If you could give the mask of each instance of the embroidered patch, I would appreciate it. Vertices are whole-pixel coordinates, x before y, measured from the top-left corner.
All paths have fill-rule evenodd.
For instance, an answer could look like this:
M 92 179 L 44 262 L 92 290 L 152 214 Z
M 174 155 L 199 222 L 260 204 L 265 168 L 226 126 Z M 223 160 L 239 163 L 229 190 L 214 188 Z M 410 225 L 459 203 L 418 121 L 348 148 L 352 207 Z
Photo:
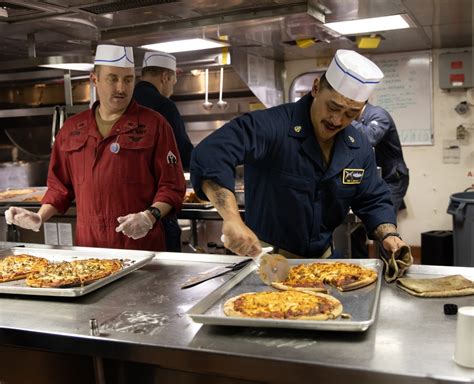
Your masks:
M 145 137 L 141 136 L 128 136 L 129 140 L 135 143 L 140 141 Z
M 174 155 L 170 150 L 167 155 L 167 163 L 173 165 L 177 164 L 177 159 L 176 155 Z
M 363 169 L 344 169 L 343 172 L 342 183 L 345 184 L 360 184 L 362 180 L 365 170 Z
M 299 126 L 296 126 L 295 125 L 294 130 L 296 133 L 300 133 L 302 129 L 302 127 L 298 125 Z
M 349 135 L 348 137 L 351 142 L 351 143 L 355 143 L 355 139 L 351 136 Z

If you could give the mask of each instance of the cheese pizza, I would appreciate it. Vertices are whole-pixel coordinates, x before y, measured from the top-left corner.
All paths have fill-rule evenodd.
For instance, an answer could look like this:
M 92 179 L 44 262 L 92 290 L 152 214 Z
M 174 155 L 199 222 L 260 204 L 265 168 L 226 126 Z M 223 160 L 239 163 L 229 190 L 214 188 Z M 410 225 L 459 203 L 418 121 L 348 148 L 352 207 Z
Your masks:
M 55 288 L 66 287 L 83 286 L 91 283 L 97 280 L 108 276 L 122 269 L 122 261 L 115 259 L 87 259 L 83 260 L 78 260 L 71 262 L 50 263 L 44 268 L 29 275 L 26 280 L 28 286 L 41 288 Z
M 47 259 L 26 254 L 20 254 L 16 255 L 11 255 L 0 259 L 0 282 L 6 282 L 15 280 L 24 279 L 27 275 L 31 273 L 42 269 L 48 265 L 48 261 Z
M 229 299 L 224 304 L 224 313 L 230 317 L 293 320 L 325 320 L 337 318 L 342 312 L 343 307 L 340 301 L 330 295 L 313 292 L 305 292 L 290 290 L 287 291 L 259 292 L 244 293 Z
M 297 290 L 302 291 L 327 292 L 325 284 L 332 286 L 341 291 L 345 291 L 357 289 L 369 285 L 377 280 L 377 272 L 369 268 L 354 264 L 338 262 L 322 263 L 316 263 L 300 264 L 292 267 L 287 278 L 281 282 L 273 282 L 272 286 L 281 290 Z

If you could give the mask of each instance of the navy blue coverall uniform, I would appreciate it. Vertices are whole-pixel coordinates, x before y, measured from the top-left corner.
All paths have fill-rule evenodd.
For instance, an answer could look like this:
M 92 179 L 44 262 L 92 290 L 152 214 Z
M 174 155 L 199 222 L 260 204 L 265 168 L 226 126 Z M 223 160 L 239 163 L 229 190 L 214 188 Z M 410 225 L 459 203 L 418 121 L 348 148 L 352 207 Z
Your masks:
M 315 137 L 310 116 L 310 108 L 314 98 L 309 93 L 296 103 L 285 104 L 265 110 L 249 113 L 231 121 L 205 139 L 194 149 L 191 160 L 191 180 L 196 191 L 201 198 L 205 197 L 201 186 L 203 179 L 209 179 L 234 192 L 235 165 L 244 164 L 246 224 L 260 239 L 277 247 L 304 257 L 320 257 L 331 244 L 333 230 L 342 223 L 351 207 L 364 222 L 370 234 L 379 224 L 396 222 L 388 188 L 377 174 L 374 154 L 371 146 L 363 134 L 351 126 L 338 133 L 335 138 L 331 163 L 326 170 L 320 148 Z
M 396 213 L 400 209 L 404 209 L 405 205 L 403 199 L 408 188 L 409 180 L 409 171 L 404 160 L 400 141 L 396 126 L 390 114 L 383 108 L 367 103 L 359 121 L 355 121 L 351 124 L 364 133 L 375 150 L 376 162 L 378 166 L 382 168 L 382 177 L 388 185 L 392 195 L 392 201 Z
M 136 102 L 143 106 L 147 107 L 156 111 L 163 115 L 172 128 L 175 137 L 183 168 L 185 171 L 189 169 L 189 163 L 193 146 L 186 132 L 183 120 L 174 102 L 162 95 L 154 85 L 146 81 L 141 81 L 136 84 L 133 95 Z M 172 215 L 165 216 L 162 220 L 164 227 L 167 251 L 177 252 L 181 252 L 181 230 L 178 223 L 176 215 Z

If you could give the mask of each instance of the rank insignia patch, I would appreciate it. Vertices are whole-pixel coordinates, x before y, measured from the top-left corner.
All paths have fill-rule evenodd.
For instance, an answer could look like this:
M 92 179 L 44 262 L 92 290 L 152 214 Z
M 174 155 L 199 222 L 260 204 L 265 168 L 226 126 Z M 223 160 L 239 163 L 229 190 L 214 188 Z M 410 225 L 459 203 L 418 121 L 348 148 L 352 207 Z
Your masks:
M 362 180 L 364 173 L 364 169 L 345 169 L 343 170 L 343 174 L 342 183 L 345 184 L 360 184 Z
M 167 163 L 169 164 L 173 164 L 171 165 L 177 164 L 177 159 L 176 155 L 174 155 L 170 150 L 167 155 Z

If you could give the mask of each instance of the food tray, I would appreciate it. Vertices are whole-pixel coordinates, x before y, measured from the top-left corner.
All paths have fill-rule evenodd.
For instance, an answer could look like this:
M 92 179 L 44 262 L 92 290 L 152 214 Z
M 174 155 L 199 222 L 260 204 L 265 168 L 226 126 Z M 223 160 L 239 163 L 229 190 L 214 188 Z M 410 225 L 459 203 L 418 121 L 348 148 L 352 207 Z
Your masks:
M 26 199 L 37 197 L 43 197 L 46 192 L 47 187 L 24 187 L 20 188 L 8 188 L 5 190 L 0 191 L 0 192 L 9 191 L 15 191 L 21 189 L 30 189 L 35 190 L 30 193 L 22 194 L 9 198 L 0 198 L 0 205 L 7 205 L 5 204 L 11 205 L 13 204 L 18 206 L 25 205 L 40 205 L 40 201 L 23 201 Z
M 288 320 L 266 319 L 240 318 L 227 317 L 223 311 L 223 304 L 231 297 L 247 292 L 271 291 L 275 289 L 264 284 L 258 277 L 255 264 L 251 263 L 220 287 L 194 305 L 187 313 L 195 322 L 206 324 L 232 326 L 259 327 L 284 328 L 341 331 L 365 331 L 374 323 L 378 306 L 382 277 L 382 261 L 377 259 L 328 260 L 316 259 L 294 259 L 289 261 L 290 265 L 317 262 L 346 262 L 356 264 L 376 270 L 378 274 L 377 281 L 368 286 L 348 292 L 341 292 L 334 288 L 328 286 L 328 293 L 340 300 L 343 305 L 343 313 L 351 314 L 351 319 L 340 319 L 323 321 L 311 320 Z
M 85 295 L 128 274 L 141 267 L 153 259 L 155 252 L 94 248 L 86 248 L 72 247 L 68 249 L 59 249 L 16 247 L 0 250 L 0 259 L 9 255 L 26 254 L 45 258 L 53 262 L 68 261 L 91 258 L 114 259 L 120 259 L 124 260 L 124 268 L 118 272 L 87 285 L 81 287 L 61 288 L 38 288 L 30 287 L 26 284 L 25 279 L 8 282 L 0 283 L 0 294 L 32 295 L 43 296 L 74 297 Z

